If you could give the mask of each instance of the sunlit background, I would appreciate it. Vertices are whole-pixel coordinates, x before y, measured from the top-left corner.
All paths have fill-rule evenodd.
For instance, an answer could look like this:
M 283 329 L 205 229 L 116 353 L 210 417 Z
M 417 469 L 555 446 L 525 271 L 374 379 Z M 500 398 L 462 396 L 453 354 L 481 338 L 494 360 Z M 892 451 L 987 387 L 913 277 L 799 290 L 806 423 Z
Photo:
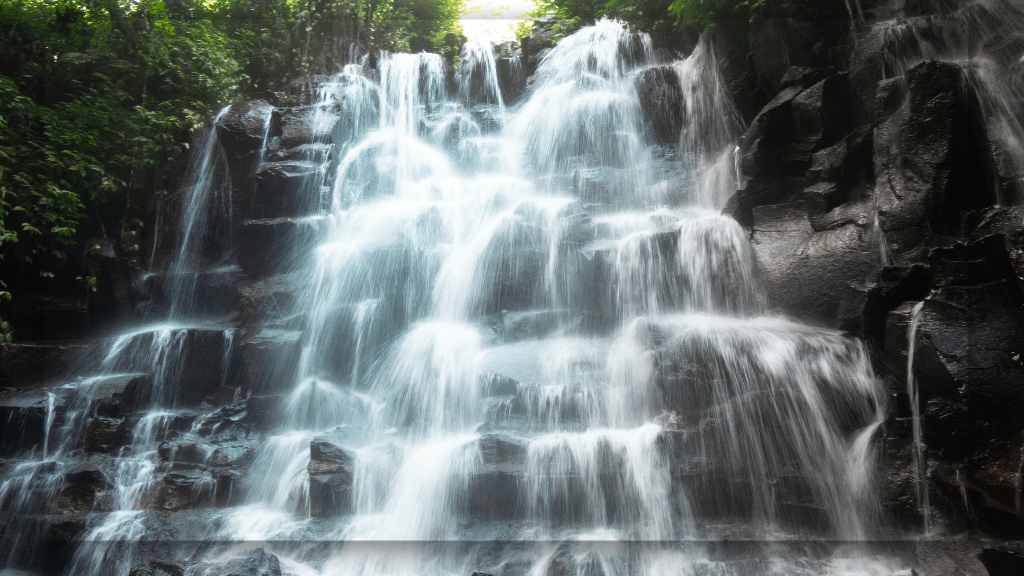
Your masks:
M 526 19 L 527 13 L 536 9 L 535 3 L 531 0 L 467 0 L 467 10 L 461 20 L 466 36 L 473 41 L 489 41 L 493 43 L 498 43 L 515 38 L 515 31 L 520 22 Z

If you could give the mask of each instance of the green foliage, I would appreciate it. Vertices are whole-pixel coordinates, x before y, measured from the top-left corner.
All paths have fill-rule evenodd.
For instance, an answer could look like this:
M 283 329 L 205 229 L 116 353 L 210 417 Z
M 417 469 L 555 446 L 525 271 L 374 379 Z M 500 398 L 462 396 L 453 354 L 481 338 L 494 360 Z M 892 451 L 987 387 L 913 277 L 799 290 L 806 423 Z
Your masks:
M 656 37 L 670 35 L 677 27 L 677 19 L 670 11 L 674 0 L 607 0 L 603 1 L 583 0 L 537 0 L 538 9 L 536 14 L 554 16 L 555 20 L 552 29 L 559 35 L 563 35 L 604 17 L 619 19 Z
M 635 29 L 647 32 L 657 41 L 664 41 L 675 35 L 684 27 L 699 32 L 705 31 L 712 25 L 713 19 L 720 16 L 748 19 L 752 22 L 762 18 L 768 0 L 748 0 L 739 2 L 730 0 L 537 0 L 538 10 L 532 15 L 536 18 L 543 16 L 554 16 L 554 21 L 551 26 L 558 37 L 604 17 L 618 19 L 629 24 Z M 525 27 L 517 31 L 517 37 L 521 38 L 531 31 Z
M 246 94 L 275 88 L 304 72 L 335 69 L 347 59 L 350 43 L 392 50 L 420 49 L 456 52 L 464 39 L 458 21 L 465 0 L 0 0 L 0 272 L 15 290 L 26 277 L 51 278 L 70 254 L 81 254 L 79 226 L 116 200 L 121 224 L 106 232 L 119 234 L 122 253 L 139 254 L 141 222 L 137 208 L 149 198 L 173 187 L 190 137 L 223 105 L 241 100 Z M 5 284 L 0 300 L 10 299 Z

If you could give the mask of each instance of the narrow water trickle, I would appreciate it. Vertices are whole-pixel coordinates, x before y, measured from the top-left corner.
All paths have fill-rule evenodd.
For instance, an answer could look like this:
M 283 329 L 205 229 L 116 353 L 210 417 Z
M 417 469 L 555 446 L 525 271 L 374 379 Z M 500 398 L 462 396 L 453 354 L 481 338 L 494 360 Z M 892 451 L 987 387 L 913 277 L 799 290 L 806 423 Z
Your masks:
M 908 344 L 907 351 L 908 356 L 906 377 L 908 398 L 910 405 L 912 417 L 913 456 L 915 475 L 915 488 L 916 500 L 923 517 L 925 535 L 931 534 L 931 516 L 929 496 L 927 482 L 927 471 L 922 434 L 919 391 L 914 373 L 914 362 L 917 334 L 925 301 L 921 301 L 913 307 L 907 335 Z

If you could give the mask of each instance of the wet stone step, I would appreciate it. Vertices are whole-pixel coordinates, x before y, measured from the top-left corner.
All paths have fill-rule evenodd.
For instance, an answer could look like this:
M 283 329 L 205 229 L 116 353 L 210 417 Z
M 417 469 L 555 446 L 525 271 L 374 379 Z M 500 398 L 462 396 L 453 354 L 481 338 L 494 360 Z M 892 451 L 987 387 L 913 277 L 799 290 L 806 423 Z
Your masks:
M 77 342 L 56 341 L 58 342 L 34 342 L 0 343 L 0 386 L 18 387 L 32 385 L 65 376 L 80 353 L 88 349 L 87 345 Z
M 305 254 L 317 235 L 321 223 L 319 219 L 285 217 L 254 220 L 245 223 L 239 231 L 234 249 L 235 256 L 244 272 L 252 279 L 290 271 L 302 265 L 306 259 L 299 254 Z
M 42 452 L 48 429 L 52 430 L 58 422 L 57 417 L 63 411 L 67 402 L 68 390 L 59 390 L 55 392 L 39 389 L 0 389 L 0 422 L 5 423 L 0 429 L 0 455 L 12 455 L 35 451 Z M 58 438 L 49 439 L 56 445 Z

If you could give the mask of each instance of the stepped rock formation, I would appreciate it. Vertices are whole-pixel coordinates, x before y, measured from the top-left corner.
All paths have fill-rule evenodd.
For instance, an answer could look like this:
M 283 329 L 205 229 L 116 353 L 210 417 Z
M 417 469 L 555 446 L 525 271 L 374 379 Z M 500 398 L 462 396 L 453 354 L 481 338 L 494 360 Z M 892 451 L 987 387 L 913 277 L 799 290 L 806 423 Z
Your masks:
M 1010 1 L 861 3 L 850 20 L 815 27 L 802 3 L 785 3 L 752 27 L 754 58 L 738 64 L 726 34 L 714 32 L 676 62 L 660 58 L 647 37 L 605 20 L 554 43 L 548 30 L 528 38 L 521 53 L 468 43 L 455 75 L 436 54 L 386 54 L 329 76 L 306 78 L 296 107 L 257 99 L 223 109 L 198 145 L 182 189 L 158 208 L 145 272 L 100 250 L 106 313 L 126 320 L 104 338 L 4 344 L 0 357 L 0 563 L 40 574 L 467 574 L 535 575 L 718 574 L 1016 574 L 1022 560 L 1024 449 L 1024 213 L 1021 181 L 1024 164 L 1024 11 Z M 743 85 L 741 66 L 752 66 L 761 82 L 755 92 Z

